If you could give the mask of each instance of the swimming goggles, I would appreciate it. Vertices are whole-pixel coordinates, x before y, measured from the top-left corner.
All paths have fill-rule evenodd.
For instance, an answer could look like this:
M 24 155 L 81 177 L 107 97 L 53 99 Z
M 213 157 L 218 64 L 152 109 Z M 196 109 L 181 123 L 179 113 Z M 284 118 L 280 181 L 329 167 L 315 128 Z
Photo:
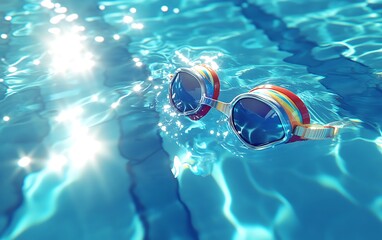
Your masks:
M 270 85 L 263 85 L 256 87 L 249 92 L 241 94 L 236 97 L 229 103 L 218 101 L 220 86 L 219 78 L 215 71 L 206 65 L 198 65 L 191 68 L 179 68 L 171 78 L 169 93 L 170 102 L 177 112 L 188 117 L 193 120 L 198 120 L 205 116 L 212 107 L 225 114 L 229 119 L 229 123 L 231 128 L 236 135 L 246 146 L 259 150 L 269 148 L 280 144 L 311 139 L 315 140 L 331 138 L 335 136 L 338 129 L 334 126 L 310 124 L 310 116 L 307 108 L 300 98 L 289 90 L 278 86 Z

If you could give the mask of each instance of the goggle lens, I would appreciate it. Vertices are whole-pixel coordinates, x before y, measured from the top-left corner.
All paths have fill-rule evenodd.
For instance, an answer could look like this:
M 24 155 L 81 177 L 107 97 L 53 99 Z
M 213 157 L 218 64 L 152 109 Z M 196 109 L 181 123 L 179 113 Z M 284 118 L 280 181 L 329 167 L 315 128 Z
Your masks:
M 196 109 L 200 106 L 200 102 L 202 95 L 202 91 L 201 86 L 198 80 L 192 75 L 186 72 L 178 72 L 174 77 L 170 90 L 170 96 L 172 101 L 174 105 L 180 112 L 185 113 L 192 111 Z
M 254 98 L 243 98 L 236 102 L 233 108 L 232 118 L 234 127 L 244 141 L 253 146 L 262 146 L 273 142 L 278 141 L 284 138 L 285 134 L 283 126 L 279 116 L 273 108 L 267 104 L 261 101 Z

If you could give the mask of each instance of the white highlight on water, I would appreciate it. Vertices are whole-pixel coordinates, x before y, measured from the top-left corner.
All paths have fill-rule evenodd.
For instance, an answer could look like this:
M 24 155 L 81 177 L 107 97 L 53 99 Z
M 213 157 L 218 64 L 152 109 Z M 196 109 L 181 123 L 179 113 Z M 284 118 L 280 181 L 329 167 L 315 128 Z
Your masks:
M 163 12 L 167 12 L 169 10 L 168 6 L 164 5 L 161 7 L 161 11 Z
M 132 23 L 134 21 L 133 17 L 129 16 L 124 16 L 123 21 L 125 23 Z
M 104 42 L 104 37 L 102 36 L 96 36 L 94 39 L 95 41 L 100 43 L 103 42 Z
M 120 40 L 120 35 L 116 34 L 114 34 L 113 37 L 113 39 L 117 41 Z
M 30 157 L 25 156 L 21 158 L 20 158 L 17 163 L 19 166 L 24 168 L 29 166 L 30 165 L 32 161 Z

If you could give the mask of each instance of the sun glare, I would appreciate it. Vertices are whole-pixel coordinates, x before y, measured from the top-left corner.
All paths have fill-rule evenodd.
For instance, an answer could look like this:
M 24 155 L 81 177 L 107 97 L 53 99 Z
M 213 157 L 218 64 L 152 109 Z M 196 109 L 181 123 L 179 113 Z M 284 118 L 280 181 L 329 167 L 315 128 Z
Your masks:
M 50 153 L 52 154 L 52 156 L 48 163 L 47 167 L 54 172 L 61 172 L 62 168 L 67 166 L 68 169 L 74 168 L 77 169 L 82 169 L 90 163 L 94 161 L 102 150 L 102 143 L 96 139 L 96 135 L 82 120 L 84 109 L 80 106 L 74 106 L 69 108 L 61 110 L 55 119 L 57 123 L 66 128 L 68 135 L 66 147 L 59 152 Z M 98 96 L 94 95 L 95 99 L 98 99 Z
M 75 107 L 64 110 L 62 110 L 56 118 L 57 123 L 58 122 L 62 122 L 73 121 L 77 119 L 83 112 L 84 111 L 81 107 L 77 106 L 79 107 Z
M 90 71 L 95 64 L 92 53 L 88 51 L 84 45 L 84 38 L 79 33 L 75 32 L 71 32 L 64 34 L 57 34 L 54 39 L 49 45 L 49 52 L 52 58 L 51 65 L 53 72 L 57 73 L 76 72 L 76 73 Z
M 79 125 L 74 125 L 71 130 L 72 143 L 69 152 L 69 156 L 71 161 L 71 165 L 77 168 L 81 168 L 87 164 L 95 159 L 102 149 L 101 143 L 92 136 L 89 132 L 89 128 Z
M 58 172 L 62 171 L 63 167 L 67 164 L 68 161 L 66 157 L 64 156 L 58 155 L 56 155 L 52 157 L 51 158 L 48 162 L 48 168 L 53 171 Z

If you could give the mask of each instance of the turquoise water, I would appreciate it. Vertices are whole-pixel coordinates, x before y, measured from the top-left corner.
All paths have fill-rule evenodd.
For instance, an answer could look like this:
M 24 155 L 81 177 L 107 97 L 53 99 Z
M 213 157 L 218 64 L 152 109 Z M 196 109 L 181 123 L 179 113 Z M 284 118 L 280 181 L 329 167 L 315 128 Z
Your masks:
M 98 1 L 0 0 L 0 239 L 103 239 L 317 239 L 380 239 L 382 235 L 382 76 L 381 51 L 382 1 L 327 1 L 277 0 L 235 1 Z M 220 99 L 226 102 L 258 85 L 268 83 L 282 86 L 295 92 L 307 105 L 313 122 L 322 124 L 350 118 L 362 123 L 342 130 L 334 140 L 297 142 L 262 151 L 245 149 L 229 129 L 223 115 L 213 110 L 202 120 L 195 122 L 174 113 L 167 100 L 169 75 L 180 67 L 189 67 L 203 62 L 215 68 L 221 79 Z

